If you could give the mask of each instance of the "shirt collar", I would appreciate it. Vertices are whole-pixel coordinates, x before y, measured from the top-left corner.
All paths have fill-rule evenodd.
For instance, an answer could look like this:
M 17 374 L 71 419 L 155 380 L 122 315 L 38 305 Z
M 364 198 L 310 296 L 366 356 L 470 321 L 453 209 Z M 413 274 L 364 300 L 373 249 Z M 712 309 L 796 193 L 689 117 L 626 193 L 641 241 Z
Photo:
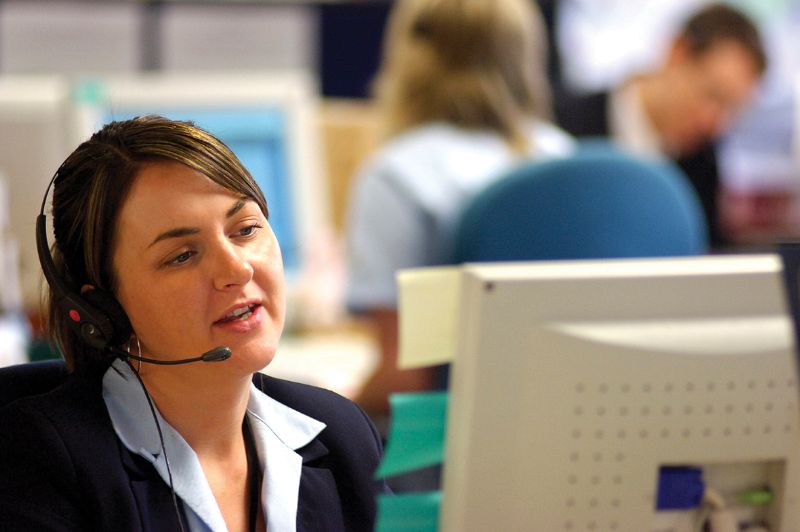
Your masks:
M 293 450 L 298 450 L 309 443 L 326 427 L 325 423 L 312 418 L 293 409 L 273 399 L 260 391 L 255 385 L 251 384 L 251 391 L 247 409 L 252 423 L 258 421 L 268 430 L 274 434 L 284 445 Z
M 298 491 L 303 460 L 295 451 L 308 444 L 325 428 L 325 424 L 301 413 L 267 396 L 251 384 L 247 412 L 262 469 L 263 480 L 261 498 L 269 529 L 282 530 L 295 530 Z M 155 423 L 146 397 L 130 365 L 117 359 L 105 373 L 103 380 L 103 396 L 115 431 L 126 448 L 150 461 L 165 483 L 169 485 L 169 475 Z M 226 530 L 225 524 L 195 453 L 178 432 L 165 421 L 156 408 L 155 413 L 162 430 L 175 492 L 194 514 L 189 516 L 190 526 L 196 515 L 206 525 L 202 528 L 208 530 Z
M 661 157 L 666 156 L 659 135 L 643 108 L 638 82 L 634 79 L 610 92 L 609 104 L 610 131 L 613 138 L 620 146 L 639 155 Z

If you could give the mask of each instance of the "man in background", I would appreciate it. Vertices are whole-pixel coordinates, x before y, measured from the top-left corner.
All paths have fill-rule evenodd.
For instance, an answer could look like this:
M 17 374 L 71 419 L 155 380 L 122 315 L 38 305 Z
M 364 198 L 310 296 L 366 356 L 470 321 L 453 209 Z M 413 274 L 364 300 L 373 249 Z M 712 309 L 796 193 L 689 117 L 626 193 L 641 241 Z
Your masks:
M 633 77 L 609 91 L 582 96 L 556 94 L 555 103 L 556 122 L 575 136 L 609 136 L 621 147 L 643 156 L 665 156 L 674 160 L 686 174 L 698 195 L 708 221 L 710 242 L 713 248 L 724 247 L 727 243 L 719 222 L 717 203 L 720 186 L 715 140 L 728 127 L 739 110 L 748 103 L 757 84 L 765 71 L 767 62 L 762 42 L 756 27 L 745 15 L 731 7 L 721 4 L 712 4 L 691 16 L 671 42 L 662 64 L 652 72 Z

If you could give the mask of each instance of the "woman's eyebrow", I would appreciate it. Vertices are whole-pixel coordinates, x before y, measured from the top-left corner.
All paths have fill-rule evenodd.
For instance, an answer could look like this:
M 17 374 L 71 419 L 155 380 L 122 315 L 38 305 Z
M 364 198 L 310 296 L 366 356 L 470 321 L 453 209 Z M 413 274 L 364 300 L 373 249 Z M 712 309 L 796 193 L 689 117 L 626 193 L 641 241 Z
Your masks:
M 171 238 L 176 238 L 199 233 L 201 229 L 193 227 L 180 227 L 178 228 L 171 229 L 160 234 L 148 245 L 148 248 L 163 240 Z M 233 216 L 238 212 L 246 205 L 246 201 L 242 199 L 238 199 L 226 213 L 226 218 L 229 218 Z
M 233 216 L 234 215 L 245 206 L 246 202 L 246 201 L 242 199 L 238 199 L 234 204 L 231 209 L 229 209 L 226 213 L 226 217 L 228 218 Z
M 160 234 L 148 245 L 148 249 L 157 243 L 163 240 L 171 238 L 176 238 L 196 234 L 200 232 L 200 228 L 186 227 L 180 227 L 178 228 L 171 229 Z

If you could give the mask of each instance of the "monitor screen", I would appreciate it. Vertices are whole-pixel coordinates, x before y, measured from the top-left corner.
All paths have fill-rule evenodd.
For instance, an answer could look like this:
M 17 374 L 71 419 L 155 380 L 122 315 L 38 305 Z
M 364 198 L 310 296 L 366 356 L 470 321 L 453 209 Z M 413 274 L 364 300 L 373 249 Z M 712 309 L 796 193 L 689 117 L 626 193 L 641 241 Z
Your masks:
M 327 222 L 324 187 L 319 175 L 316 133 L 311 114 L 315 104 L 314 88 L 308 76 L 296 72 L 258 75 L 156 75 L 84 81 L 75 91 L 80 111 L 82 129 L 88 133 L 113 120 L 122 120 L 145 114 L 159 114 L 169 118 L 192 121 L 210 132 L 227 144 L 251 173 L 267 198 L 271 225 L 280 243 L 287 277 L 291 280 L 301 271 L 303 257 L 315 235 Z
M 741 521 L 768 524 L 770 531 L 800 528 L 800 445 L 796 364 L 791 322 L 784 301 L 780 259 L 771 255 L 660 259 L 552 262 L 465 266 L 462 272 L 458 353 L 452 364 L 441 521 L 442 530 L 658 530 L 659 475 L 663 468 L 687 466 L 701 471 L 704 484 L 722 495 Z M 772 493 L 772 502 L 758 507 L 741 504 L 736 497 L 754 488 Z
M 121 107 L 103 116 L 103 124 L 115 120 L 123 120 L 147 114 L 156 114 L 178 120 L 188 120 L 214 134 L 228 146 L 251 173 L 267 199 L 271 226 L 281 246 L 285 269 L 293 272 L 299 265 L 297 240 L 292 208 L 294 192 L 291 187 L 291 178 L 287 155 L 287 119 L 283 110 L 277 107 L 260 109 L 224 109 L 211 110 L 199 108 L 182 109 L 151 107 L 143 108 Z

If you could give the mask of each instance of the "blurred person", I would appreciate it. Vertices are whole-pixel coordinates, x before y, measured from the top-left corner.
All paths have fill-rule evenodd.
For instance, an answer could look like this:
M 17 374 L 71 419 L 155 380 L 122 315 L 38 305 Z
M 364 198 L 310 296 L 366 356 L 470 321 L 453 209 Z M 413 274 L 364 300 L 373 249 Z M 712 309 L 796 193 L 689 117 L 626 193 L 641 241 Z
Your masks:
M 754 23 L 738 10 L 722 4 L 712 4 L 690 16 L 671 42 L 662 63 L 654 71 L 635 76 L 609 91 L 576 97 L 562 92 L 555 96 L 556 122 L 575 136 L 610 136 L 616 143 L 636 153 L 648 156 L 664 156 L 673 159 L 685 172 L 698 195 L 707 218 L 712 246 L 718 248 L 726 245 L 726 239 L 720 227 L 718 209 L 720 183 L 715 140 L 729 127 L 739 111 L 749 102 L 757 85 L 766 69 L 767 59 L 759 33 Z
M 382 355 L 377 369 L 355 400 L 376 418 L 388 414 L 387 396 L 390 392 L 423 390 L 433 388 L 436 374 L 432 369 L 397 370 L 397 294 L 394 276 L 399 269 L 443 264 L 449 262 L 454 231 L 462 208 L 473 196 L 511 166 L 527 159 L 561 156 L 570 153 L 574 143 L 567 134 L 541 118 L 549 116 L 549 93 L 545 73 L 545 44 L 540 16 L 531 0 L 399 0 L 390 14 L 382 62 L 376 81 L 377 99 L 385 127 L 386 141 L 364 165 L 356 177 L 350 201 L 347 228 L 349 263 L 348 307 L 367 316 L 376 329 Z
M 381 456 L 381 440 L 369 418 L 354 403 L 329 391 L 266 376 L 259 372 L 274 359 L 285 321 L 285 286 L 280 248 L 269 223 L 266 199 L 250 174 L 223 142 L 191 124 L 153 116 L 109 123 L 82 144 L 65 161 L 54 175 L 52 213 L 55 241 L 50 256 L 42 230 L 37 243 L 48 283 L 47 324 L 71 371 L 65 384 L 48 393 L 22 398 L 0 409 L 0 528 L 7 530 L 108 530 L 261 531 L 373 530 L 377 495 L 384 485 L 372 477 Z

